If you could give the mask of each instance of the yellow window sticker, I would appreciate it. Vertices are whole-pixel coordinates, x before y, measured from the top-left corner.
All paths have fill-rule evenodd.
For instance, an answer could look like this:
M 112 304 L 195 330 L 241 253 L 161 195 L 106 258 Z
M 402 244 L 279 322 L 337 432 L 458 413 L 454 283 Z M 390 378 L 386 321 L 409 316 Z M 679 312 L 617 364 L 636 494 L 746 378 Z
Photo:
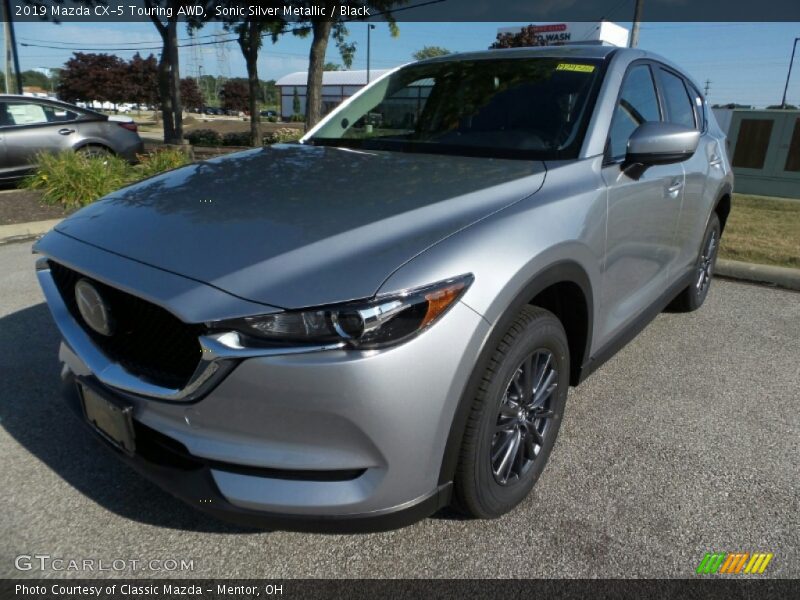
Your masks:
M 559 63 L 556 68 L 557 71 L 569 71 L 586 73 L 590 73 L 595 70 L 595 66 L 587 64 Z

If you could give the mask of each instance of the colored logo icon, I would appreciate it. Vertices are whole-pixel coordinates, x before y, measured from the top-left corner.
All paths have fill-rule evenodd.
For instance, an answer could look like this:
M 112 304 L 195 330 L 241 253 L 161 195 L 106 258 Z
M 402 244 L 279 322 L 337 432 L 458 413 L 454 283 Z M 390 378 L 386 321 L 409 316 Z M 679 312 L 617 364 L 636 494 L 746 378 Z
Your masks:
M 706 553 L 696 570 L 696 574 L 763 574 L 774 555 L 773 553 L 721 553 Z

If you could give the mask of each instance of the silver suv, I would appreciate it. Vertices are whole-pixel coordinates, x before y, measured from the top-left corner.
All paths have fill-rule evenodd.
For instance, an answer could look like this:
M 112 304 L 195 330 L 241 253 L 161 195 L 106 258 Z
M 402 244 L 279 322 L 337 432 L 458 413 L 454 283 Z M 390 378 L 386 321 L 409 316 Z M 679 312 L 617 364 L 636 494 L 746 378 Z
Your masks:
M 555 443 L 570 386 L 578 385 L 667 306 L 696 310 L 707 296 L 720 238 L 730 209 L 732 178 L 723 137 L 696 84 L 668 61 L 646 52 L 597 45 L 482 52 L 431 59 L 391 71 L 337 109 L 298 143 L 256 149 L 191 165 L 118 191 L 64 221 L 37 243 L 38 277 L 64 340 L 60 352 L 68 401 L 124 461 L 200 510 L 244 523 L 300 529 L 376 529 L 400 526 L 451 503 L 474 517 L 499 517 L 524 499 L 542 472 Z

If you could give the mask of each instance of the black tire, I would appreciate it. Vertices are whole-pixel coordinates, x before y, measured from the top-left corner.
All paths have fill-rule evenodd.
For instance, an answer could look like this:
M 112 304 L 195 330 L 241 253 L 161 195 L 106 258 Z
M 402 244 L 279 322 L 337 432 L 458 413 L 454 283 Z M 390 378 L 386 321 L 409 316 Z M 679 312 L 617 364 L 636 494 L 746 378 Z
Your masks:
M 455 508 L 477 518 L 495 518 L 511 510 L 526 497 L 544 469 L 558 433 L 566 401 L 569 383 L 569 353 L 566 334 L 560 321 L 551 312 L 530 305 L 521 310 L 497 347 L 483 376 L 466 425 L 455 478 Z M 552 377 L 545 367 L 541 377 L 555 381 L 555 387 L 548 395 L 543 382 L 538 389 L 547 395 L 540 409 L 530 404 L 529 421 L 519 414 L 520 404 L 514 405 L 514 398 L 524 398 L 521 389 L 531 389 L 530 400 L 536 399 L 535 386 L 524 385 L 526 358 L 531 357 L 530 365 L 544 365 L 548 355 L 556 372 Z M 511 451 L 504 443 L 513 445 L 516 440 L 516 447 L 522 444 L 522 457 L 517 454 L 510 468 L 519 471 L 514 474 L 510 473 L 503 483 L 505 453 Z M 526 443 L 535 438 L 531 429 L 535 427 L 540 437 L 530 445 Z M 551 416 L 533 420 L 534 415 L 545 415 L 549 412 Z M 539 373 L 531 366 L 530 373 Z
M 105 147 L 100 145 L 91 144 L 89 145 L 83 146 L 76 151 L 87 158 L 103 158 L 107 157 L 113 153 L 109 149 Z
M 693 282 L 679 293 L 668 308 L 676 312 L 691 312 L 700 308 L 703 304 L 710 288 L 719 248 L 721 236 L 721 226 L 717 213 L 712 213 L 707 226 L 695 266 Z

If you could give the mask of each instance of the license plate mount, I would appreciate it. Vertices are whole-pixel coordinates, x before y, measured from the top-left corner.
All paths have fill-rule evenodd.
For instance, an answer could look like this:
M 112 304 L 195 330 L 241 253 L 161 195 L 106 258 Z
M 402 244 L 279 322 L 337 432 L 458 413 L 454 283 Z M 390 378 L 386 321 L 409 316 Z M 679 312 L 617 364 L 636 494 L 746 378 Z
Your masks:
M 132 415 L 133 407 L 117 399 L 100 393 L 93 388 L 83 383 L 77 383 L 85 418 L 96 430 L 114 446 L 129 455 L 133 455 L 135 451 L 135 439 Z

